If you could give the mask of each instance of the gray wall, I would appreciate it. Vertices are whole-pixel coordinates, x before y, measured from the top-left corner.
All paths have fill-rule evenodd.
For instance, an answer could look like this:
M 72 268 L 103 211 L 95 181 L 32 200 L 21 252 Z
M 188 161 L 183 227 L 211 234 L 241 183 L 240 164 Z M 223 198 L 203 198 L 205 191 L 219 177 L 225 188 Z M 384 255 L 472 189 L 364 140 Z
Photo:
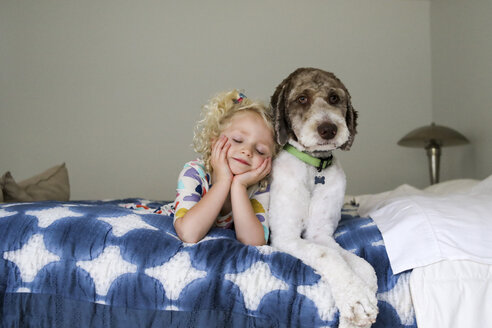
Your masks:
M 472 143 L 468 146 L 443 149 L 442 168 L 443 179 L 450 179 L 460 177 L 469 177 L 482 179 L 492 174 L 492 20 L 492 1 L 488 0 L 432 0 L 431 6 L 432 74 L 433 96 L 433 112 L 435 121 L 455 128 L 469 138 Z
M 184 162 L 196 157 L 190 147 L 193 127 L 202 105 L 213 94 L 224 89 L 243 88 L 250 97 L 268 100 L 276 85 L 297 67 L 312 66 L 335 72 L 351 91 L 354 105 L 360 114 L 359 132 L 351 152 L 339 154 L 348 177 L 348 192 L 354 194 L 384 191 L 405 182 L 422 187 L 429 183 L 425 151 L 398 147 L 395 142 L 407 132 L 432 120 L 431 41 L 430 24 L 431 4 L 427 1 L 385 0 L 314 0 L 307 2 L 278 0 L 260 1 L 132 1 L 110 0 L 86 1 L 34 1 L 0 0 L 0 173 L 10 169 L 17 180 L 22 180 L 58 163 L 67 162 L 73 199 L 97 199 L 135 196 L 154 199 L 173 199 L 177 175 Z

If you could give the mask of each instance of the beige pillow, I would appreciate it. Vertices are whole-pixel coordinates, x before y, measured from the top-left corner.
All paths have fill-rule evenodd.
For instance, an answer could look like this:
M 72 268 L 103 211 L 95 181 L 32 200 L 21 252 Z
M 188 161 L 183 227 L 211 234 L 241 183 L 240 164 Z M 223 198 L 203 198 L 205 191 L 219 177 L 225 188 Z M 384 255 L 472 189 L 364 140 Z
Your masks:
M 64 162 L 63 164 L 50 168 L 42 173 L 23 181 L 19 183 L 16 183 L 10 172 L 6 172 L 0 180 L 2 185 L 4 202 L 11 202 L 42 201 L 47 200 L 68 201 L 70 196 L 70 192 L 68 172 Z

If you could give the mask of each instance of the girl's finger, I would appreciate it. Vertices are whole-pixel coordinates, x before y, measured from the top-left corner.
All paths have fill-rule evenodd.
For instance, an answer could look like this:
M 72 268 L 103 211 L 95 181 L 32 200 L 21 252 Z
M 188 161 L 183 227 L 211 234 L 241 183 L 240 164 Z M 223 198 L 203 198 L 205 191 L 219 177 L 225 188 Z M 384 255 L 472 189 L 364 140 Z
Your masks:
M 265 165 L 265 166 L 262 171 L 262 178 L 263 178 L 270 173 L 271 169 L 271 158 L 267 158 L 269 159 L 266 159 L 264 163 Z
M 257 168 L 252 171 L 251 172 L 253 176 L 257 179 L 257 181 L 261 180 L 267 174 L 265 174 L 267 167 L 268 163 L 269 162 L 265 159 Z
M 224 135 L 222 135 L 221 138 L 221 150 L 228 142 L 228 138 Z
M 231 145 L 228 141 L 227 142 L 222 148 L 220 151 L 220 157 L 221 159 L 225 159 L 227 155 L 227 153 Z
M 263 162 L 262 165 L 264 168 L 264 169 L 268 167 L 270 164 L 270 158 L 266 158 Z
M 257 175 L 261 174 L 261 173 L 264 169 L 267 161 L 266 158 L 260 165 L 253 170 Z
M 214 143 L 212 150 L 212 154 L 213 152 L 216 157 L 220 154 L 221 149 L 222 149 L 226 139 L 224 135 L 221 135 L 218 140 Z

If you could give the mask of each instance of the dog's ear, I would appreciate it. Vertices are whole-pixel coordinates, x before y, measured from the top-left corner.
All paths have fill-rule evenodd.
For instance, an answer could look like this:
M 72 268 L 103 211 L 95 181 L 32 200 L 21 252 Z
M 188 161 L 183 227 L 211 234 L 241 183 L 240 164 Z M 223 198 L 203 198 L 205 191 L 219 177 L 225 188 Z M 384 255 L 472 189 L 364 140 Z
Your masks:
M 357 123 L 358 113 L 353 107 L 351 103 L 351 98 L 347 91 L 348 96 L 347 107 L 346 118 L 345 116 L 346 121 L 346 125 L 350 133 L 349 139 L 348 139 L 346 143 L 341 146 L 340 149 L 344 150 L 348 150 L 350 149 L 355 137 L 356 132 L 357 134 L 356 126 L 357 128 Z
M 283 146 L 287 143 L 289 135 L 288 132 L 289 127 L 285 111 L 287 106 L 287 87 L 289 84 L 289 78 L 287 78 L 278 85 L 274 93 L 271 98 L 271 106 L 273 110 L 274 125 L 277 143 L 281 146 Z

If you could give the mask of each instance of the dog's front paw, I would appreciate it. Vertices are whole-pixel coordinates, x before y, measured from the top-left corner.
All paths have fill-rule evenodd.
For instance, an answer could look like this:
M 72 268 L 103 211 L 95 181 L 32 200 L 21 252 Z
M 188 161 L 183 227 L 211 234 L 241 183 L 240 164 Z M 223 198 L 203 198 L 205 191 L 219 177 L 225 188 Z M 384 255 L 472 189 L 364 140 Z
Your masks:
M 366 325 L 357 325 L 345 318 L 341 317 L 340 318 L 338 327 L 341 328 L 370 328 L 372 325 L 372 323 L 370 323 Z
M 340 298 L 336 297 L 335 301 L 340 313 L 340 327 L 347 327 L 354 328 L 352 327 L 363 328 L 370 327 L 376 320 L 378 312 L 377 299 L 375 293 L 366 285 L 359 286 L 355 288 L 350 288 L 350 291 L 345 288 L 345 294 L 342 294 Z

